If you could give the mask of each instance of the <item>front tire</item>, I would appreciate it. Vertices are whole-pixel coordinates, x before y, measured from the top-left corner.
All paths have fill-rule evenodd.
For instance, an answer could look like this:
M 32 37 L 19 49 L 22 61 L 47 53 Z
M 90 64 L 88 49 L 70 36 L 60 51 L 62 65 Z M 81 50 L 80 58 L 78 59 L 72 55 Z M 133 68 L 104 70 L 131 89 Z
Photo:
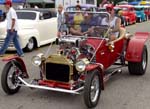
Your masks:
M 99 100 L 99 99 L 101 92 L 101 87 L 100 80 L 101 82 L 99 72 L 96 70 L 95 70 L 91 72 L 88 72 L 87 77 L 86 75 L 84 90 L 84 98 L 85 104 L 86 104 L 88 108 L 92 108 L 96 106 Z
M 9 95 L 17 93 L 19 91 L 20 87 L 18 84 L 19 81 L 17 76 L 18 76 L 19 73 L 23 71 L 21 66 L 18 62 L 14 61 L 10 61 L 12 62 L 8 62 L 4 67 L 3 72 L 2 70 L 1 81 L 2 89 L 5 90 L 3 91 Z
M 147 52 L 147 48 L 148 47 L 144 46 L 142 54 L 141 58 L 142 56 L 142 58 L 140 62 L 128 62 L 128 65 L 129 73 L 133 75 L 144 75 L 146 71 L 147 65 L 147 59 L 148 55 Z

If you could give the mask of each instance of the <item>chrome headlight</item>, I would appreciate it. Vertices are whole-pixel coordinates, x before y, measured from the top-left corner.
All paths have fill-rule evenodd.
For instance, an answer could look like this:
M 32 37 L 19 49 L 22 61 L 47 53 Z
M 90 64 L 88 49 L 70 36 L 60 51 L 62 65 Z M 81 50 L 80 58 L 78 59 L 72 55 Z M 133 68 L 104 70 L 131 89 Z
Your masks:
M 75 66 L 77 71 L 81 72 L 85 70 L 86 66 L 85 62 L 81 60 L 79 61 L 75 64 Z
M 37 55 L 32 57 L 32 64 L 36 66 L 40 66 L 42 62 L 42 56 L 45 56 L 41 53 Z

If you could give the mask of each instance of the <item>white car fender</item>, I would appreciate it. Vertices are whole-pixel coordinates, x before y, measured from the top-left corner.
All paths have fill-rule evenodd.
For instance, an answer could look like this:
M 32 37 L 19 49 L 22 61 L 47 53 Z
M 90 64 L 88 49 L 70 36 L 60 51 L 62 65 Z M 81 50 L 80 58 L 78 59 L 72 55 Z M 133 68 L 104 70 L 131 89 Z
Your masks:
M 18 31 L 19 39 L 20 43 L 22 48 L 25 48 L 28 43 L 30 38 L 34 37 L 36 39 L 37 43 L 37 47 L 41 46 L 40 45 L 40 39 L 39 32 L 35 29 L 22 29 L 24 30 L 20 30 Z

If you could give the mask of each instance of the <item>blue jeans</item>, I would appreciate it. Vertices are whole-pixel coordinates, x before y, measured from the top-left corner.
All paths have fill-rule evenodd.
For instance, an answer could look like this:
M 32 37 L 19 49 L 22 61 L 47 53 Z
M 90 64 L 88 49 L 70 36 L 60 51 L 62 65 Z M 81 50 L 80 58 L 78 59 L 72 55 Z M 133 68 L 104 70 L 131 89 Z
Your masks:
M 19 56 L 23 54 L 23 52 L 20 46 L 18 39 L 19 38 L 17 32 L 17 31 L 12 32 L 9 30 L 7 30 L 7 35 L 5 39 L 4 43 L 1 48 L 0 50 L 0 54 L 4 54 L 6 51 L 11 41 L 13 41 L 15 47 L 17 51 L 17 53 Z

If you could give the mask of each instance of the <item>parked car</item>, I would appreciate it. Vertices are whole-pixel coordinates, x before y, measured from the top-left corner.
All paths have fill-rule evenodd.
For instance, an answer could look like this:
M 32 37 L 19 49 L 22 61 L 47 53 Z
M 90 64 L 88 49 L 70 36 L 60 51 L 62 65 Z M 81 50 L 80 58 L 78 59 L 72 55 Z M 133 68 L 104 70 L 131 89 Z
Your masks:
M 16 10 L 16 12 L 18 17 L 19 31 L 18 29 L 19 39 L 20 43 L 22 48 L 24 48 L 28 51 L 32 51 L 34 48 L 39 47 L 43 45 L 47 44 L 56 40 L 57 34 L 57 19 L 55 11 L 51 10 L 41 9 L 24 9 L 20 10 Z M 4 42 L 4 40 L 6 36 L 6 19 L 5 21 L 0 23 L 0 47 Z M 14 50 L 15 48 L 13 44 L 14 43 L 11 43 L 8 49 L 10 50 Z
M 95 12 L 97 11 L 97 7 L 94 5 L 90 4 L 86 4 L 84 5 L 80 5 L 81 7 L 81 11 L 84 11 L 90 9 L 90 11 Z M 76 11 L 76 5 L 72 5 L 74 6 L 68 6 L 66 9 L 66 11 Z
M 111 42 L 109 41 L 110 29 L 109 24 L 104 26 L 98 23 L 89 26 L 94 31 L 90 31 L 86 34 L 82 36 L 69 34 L 65 34 L 58 38 L 56 42 L 59 48 L 56 53 L 47 54 L 51 47 L 51 45 L 46 54 L 42 53 L 38 54 L 32 58 L 32 63 L 39 68 L 39 79 L 31 79 L 31 82 L 27 82 L 29 77 L 27 69 L 26 71 L 26 66 L 23 60 L 19 57 L 15 56 L 3 58 L 3 61 L 7 62 L 3 69 L 1 77 L 1 85 L 3 90 L 9 95 L 17 93 L 22 86 L 26 86 L 26 87 L 42 89 L 72 94 L 83 94 L 84 100 L 87 107 L 90 108 L 96 107 L 99 101 L 99 98 L 102 90 L 104 90 L 105 83 L 111 76 L 115 74 L 119 71 L 118 66 L 111 68 L 112 65 L 120 65 L 119 69 L 122 65 L 123 67 L 127 66 L 130 74 L 135 75 L 144 75 L 146 71 L 148 58 L 147 46 L 145 44 L 149 37 L 150 33 L 146 32 L 142 33 L 143 32 L 137 32 L 134 36 L 126 34 L 124 29 L 122 27 L 120 30 L 119 38 Z M 110 21 L 108 13 L 104 12 L 99 12 L 93 13 L 89 12 L 87 13 L 97 18 L 94 22 L 98 21 L 102 18 L 106 18 Z M 71 16 L 76 14 L 76 12 L 72 13 L 67 12 L 67 16 Z M 67 19 L 67 25 L 69 22 Z M 121 62 L 116 60 L 121 60 Z
M 146 5 L 143 5 L 144 9 L 144 12 L 146 16 L 146 20 L 150 19 L 150 6 Z
M 139 5 L 135 5 L 134 7 L 136 14 L 137 22 L 141 22 L 146 21 L 146 17 L 147 18 L 144 11 L 144 7 Z
M 132 24 L 136 23 L 136 14 L 134 10 L 134 7 L 131 5 L 117 5 L 116 7 L 122 8 L 122 16 L 124 16 L 126 23 L 126 25 Z

